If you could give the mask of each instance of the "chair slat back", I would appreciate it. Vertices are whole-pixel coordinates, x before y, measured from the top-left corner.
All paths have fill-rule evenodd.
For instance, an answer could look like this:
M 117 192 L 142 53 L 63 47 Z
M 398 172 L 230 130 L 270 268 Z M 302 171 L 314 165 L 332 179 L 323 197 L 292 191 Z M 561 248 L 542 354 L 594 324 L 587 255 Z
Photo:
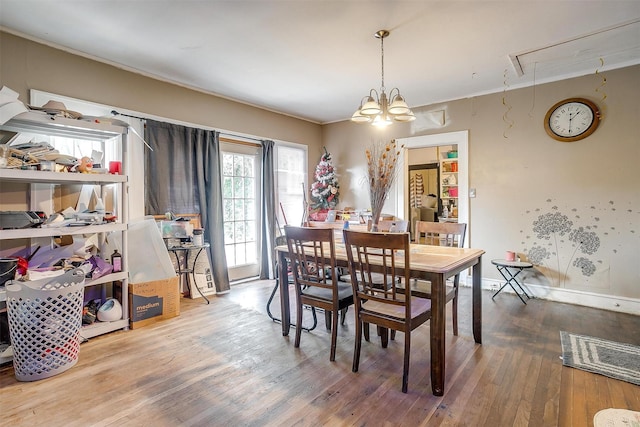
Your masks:
M 338 297 L 337 288 L 337 281 L 335 267 L 335 254 L 334 231 L 329 228 L 319 228 L 297 227 L 288 225 L 284 227 L 294 278 L 301 287 L 315 287 L 332 289 L 336 302 Z
M 378 232 L 386 232 L 401 233 L 405 233 L 409 231 L 409 222 L 402 220 L 380 220 L 378 223 Z M 367 230 L 371 231 L 372 224 L 372 220 L 369 220 L 367 226 Z
M 404 315 L 408 318 L 411 311 L 410 304 L 410 298 L 406 298 L 396 287 L 400 282 L 399 277 L 408 281 L 410 276 L 409 243 L 409 233 L 393 233 L 363 232 L 344 230 L 344 239 L 353 289 L 356 304 L 360 307 L 363 302 L 370 300 L 392 305 L 405 307 Z M 375 273 L 381 273 L 383 283 L 373 280 Z
M 460 247 L 464 247 L 464 242 L 466 230 L 466 223 L 444 223 L 438 222 L 416 221 L 415 243 L 439 246 Z

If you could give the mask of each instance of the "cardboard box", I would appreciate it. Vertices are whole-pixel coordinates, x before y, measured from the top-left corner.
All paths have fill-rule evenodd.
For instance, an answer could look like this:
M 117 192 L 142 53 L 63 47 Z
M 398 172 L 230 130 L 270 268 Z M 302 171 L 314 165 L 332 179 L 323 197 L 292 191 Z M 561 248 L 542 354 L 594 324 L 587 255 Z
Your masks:
M 142 327 L 156 322 L 162 320 L 178 316 L 180 312 L 180 303 L 179 280 L 177 276 L 167 279 L 154 281 L 129 284 L 129 291 L 130 323 L 132 329 Z

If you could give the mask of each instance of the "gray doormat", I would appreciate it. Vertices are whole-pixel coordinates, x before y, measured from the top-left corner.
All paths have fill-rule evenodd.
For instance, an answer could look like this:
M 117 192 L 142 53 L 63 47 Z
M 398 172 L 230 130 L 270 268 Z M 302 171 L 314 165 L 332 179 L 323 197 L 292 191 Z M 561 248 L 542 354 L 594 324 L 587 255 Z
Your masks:
M 560 331 L 563 365 L 603 375 L 612 378 L 629 382 L 636 385 L 640 385 L 640 346 L 615 342 L 593 337 L 569 333 L 564 331 Z

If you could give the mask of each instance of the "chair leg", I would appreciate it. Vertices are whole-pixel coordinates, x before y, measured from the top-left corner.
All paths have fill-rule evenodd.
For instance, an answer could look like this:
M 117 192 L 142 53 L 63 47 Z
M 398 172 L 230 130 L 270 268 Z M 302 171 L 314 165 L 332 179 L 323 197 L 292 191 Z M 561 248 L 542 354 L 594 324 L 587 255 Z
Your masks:
M 300 326 L 296 327 L 296 333 L 294 345 L 295 348 L 299 348 L 302 330 L 301 324 L 302 325 L 303 312 L 303 308 L 302 304 L 298 299 L 296 318 L 296 325 Z
M 380 338 L 381 336 L 381 342 L 382 348 L 386 348 L 388 347 L 389 337 L 389 329 L 387 328 L 378 327 Z
M 408 386 L 409 365 L 410 359 L 410 351 L 411 331 L 405 331 L 405 335 L 404 340 L 405 340 L 404 359 L 403 375 L 402 386 L 402 392 L 407 394 Z
M 344 307 L 340 312 L 341 312 L 341 324 L 343 327 L 345 322 L 347 311 L 348 313 L 348 307 Z
M 330 357 L 330 361 L 335 361 L 335 357 L 337 344 L 337 337 L 338 315 L 338 311 L 337 309 L 332 312 L 324 311 L 330 313 L 332 319 L 331 324 L 331 344 Z
M 392 329 L 390 333 L 390 338 L 391 340 L 395 340 L 396 334 L 396 330 Z
M 324 310 L 325 314 L 325 326 L 327 330 L 331 330 L 332 320 L 332 312 L 328 310 Z
M 358 317 L 356 313 L 356 331 L 354 345 L 354 355 L 352 367 L 352 372 L 358 372 L 360 355 L 362 335 L 363 329 L 363 323 Z
M 364 336 L 366 341 L 369 342 L 370 340 L 370 336 L 369 323 L 363 323 Z
M 452 303 L 452 314 L 453 332 L 454 336 L 458 336 L 458 291 L 459 275 L 456 275 L 454 279 L 454 284 L 455 290 L 454 297 Z

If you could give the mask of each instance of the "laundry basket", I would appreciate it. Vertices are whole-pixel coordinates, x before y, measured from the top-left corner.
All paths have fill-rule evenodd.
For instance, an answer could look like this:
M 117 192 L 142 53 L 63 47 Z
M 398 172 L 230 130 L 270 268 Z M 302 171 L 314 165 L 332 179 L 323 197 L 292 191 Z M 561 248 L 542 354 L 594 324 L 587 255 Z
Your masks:
M 77 363 L 80 343 L 80 329 L 82 325 L 82 315 L 85 274 L 81 269 L 73 269 L 57 277 L 25 282 L 13 281 L 6 285 L 7 305 L 10 338 L 13 349 L 13 362 L 16 379 L 20 381 L 35 381 L 62 373 Z

